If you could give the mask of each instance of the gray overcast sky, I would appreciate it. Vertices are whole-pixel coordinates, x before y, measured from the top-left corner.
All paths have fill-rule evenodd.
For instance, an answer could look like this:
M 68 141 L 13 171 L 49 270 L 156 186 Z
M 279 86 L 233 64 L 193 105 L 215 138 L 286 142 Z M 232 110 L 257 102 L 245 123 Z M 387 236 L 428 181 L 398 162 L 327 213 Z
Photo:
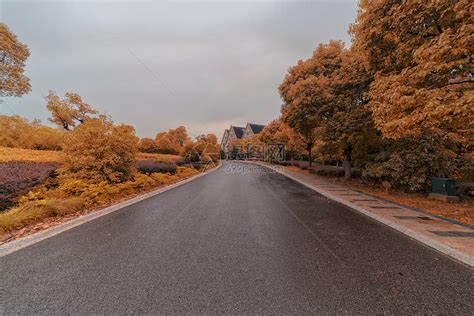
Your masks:
M 0 20 L 8 25 L 21 41 L 29 46 L 32 55 L 28 58 L 26 74 L 31 78 L 32 92 L 21 98 L 6 98 L 0 106 L 1 114 L 11 115 L 12 111 L 29 119 L 38 118 L 46 122 L 48 114 L 43 96 L 51 89 L 62 95 L 69 91 L 79 93 L 88 104 L 112 116 L 115 122 L 123 122 L 134 125 L 139 136 L 155 137 L 156 132 L 182 125 L 186 126 L 191 135 L 213 132 L 220 138 L 224 129 L 231 125 L 242 125 L 249 121 L 265 124 L 278 116 L 281 102 L 277 90 L 289 66 L 310 56 L 317 44 L 332 39 L 340 39 L 349 44 L 348 26 L 356 18 L 357 0 L 265 1 L 80 1 L 0 0 Z M 163 81 L 161 82 L 139 62 L 134 54 Z

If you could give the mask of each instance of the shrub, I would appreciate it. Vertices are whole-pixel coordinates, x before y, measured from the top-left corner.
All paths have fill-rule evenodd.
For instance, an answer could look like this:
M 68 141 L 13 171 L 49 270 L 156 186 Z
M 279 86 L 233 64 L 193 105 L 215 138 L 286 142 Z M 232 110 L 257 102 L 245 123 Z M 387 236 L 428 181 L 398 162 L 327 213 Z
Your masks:
M 96 119 L 90 119 L 80 125 L 71 132 L 68 135 L 64 150 L 64 166 L 61 171 L 62 175 L 86 180 L 87 181 L 97 183 L 104 181 L 111 183 L 118 183 L 130 179 L 134 166 L 138 139 L 135 135 L 134 128 L 127 125 L 114 125 L 112 121 L 104 117 Z
M 315 173 L 322 176 L 333 177 L 344 177 L 345 175 L 344 169 L 342 167 L 328 166 L 317 166 L 319 167 L 315 167 L 315 169 L 314 173 Z M 351 168 L 351 177 L 353 178 L 357 178 L 361 177 L 362 173 L 360 169 Z
M 196 141 L 189 141 L 185 143 L 184 150 L 184 156 L 186 161 L 192 163 L 198 162 L 202 163 L 217 162 L 220 156 L 220 148 L 217 142 L 217 137 L 213 134 L 206 135 L 201 135 L 196 137 Z
M 161 150 L 160 149 L 155 142 L 156 141 L 150 138 L 141 138 L 138 145 L 138 149 L 140 152 L 147 153 L 157 153 Z
M 326 168 L 323 168 L 315 170 L 315 173 L 322 176 L 335 177 L 344 177 L 344 173 L 345 174 L 343 169 L 338 169 L 330 168 L 332 169 Z
M 29 191 L 34 187 L 43 183 L 48 177 L 53 176 L 54 171 L 59 167 L 58 163 L 45 162 L 41 163 L 42 162 L 12 161 L 0 164 L 0 211 L 4 210 L 13 206 L 16 204 L 16 197 Z
M 149 175 L 153 173 L 169 173 L 173 174 L 176 173 L 176 169 L 177 167 L 176 163 L 170 162 L 172 163 L 164 163 L 158 162 L 151 160 L 141 160 L 136 162 L 136 167 L 139 172 L 144 173 Z
M 25 118 L 18 116 L 8 116 L 0 115 L 0 146 L 16 148 L 46 150 L 61 150 L 65 135 L 64 131 L 46 126 L 42 125 L 37 121 L 30 122 Z
M 396 142 L 391 143 L 382 151 L 372 156 L 372 161 L 367 163 L 363 171 L 363 176 L 373 180 L 382 181 L 388 181 L 395 188 L 401 189 L 409 192 L 426 191 L 430 190 L 430 176 L 454 176 L 458 160 L 455 154 L 443 145 L 435 142 L 428 138 L 407 138 Z
M 115 201 L 120 198 L 145 191 L 162 185 L 166 185 L 194 175 L 198 172 L 193 167 L 176 167 L 176 174 L 162 173 L 153 173 L 149 175 L 136 172 L 133 173 L 130 179 L 120 183 L 110 183 L 106 181 L 92 183 L 83 179 L 62 176 L 48 179 L 45 184 L 23 196 L 19 200 L 19 206 L 0 214 L 0 230 L 7 231 L 20 228 L 48 217 L 63 215 L 94 206 L 106 205 Z
M 472 196 L 474 192 L 474 183 L 472 182 L 457 182 L 456 185 L 456 193 L 462 195 L 470 195 Z
M 0 231 L 2 230 L 7 231 L 21 228 L 27 225 L 48 217 L 63 215 L 77 211 L 82 207 L 84 202 L 82 198 L 78 197 L 72 197 L 64 199 L 55 199 L 32 201 L 21 205 L 7 212 L 0 213 Z

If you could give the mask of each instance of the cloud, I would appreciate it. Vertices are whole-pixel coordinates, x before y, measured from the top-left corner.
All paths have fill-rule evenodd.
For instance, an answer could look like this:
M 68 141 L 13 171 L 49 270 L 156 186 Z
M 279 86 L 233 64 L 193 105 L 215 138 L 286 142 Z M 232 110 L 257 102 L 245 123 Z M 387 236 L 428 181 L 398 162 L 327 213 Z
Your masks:
M 3 1 L 0 10 L 1 18 L 21 40 L 30 47 L 31 55 L 27 65 L 27 74 L 32 80 L 33 92 L 21 98 L 9 98 L 4 101 L 14 112 L 32 119 L 36 117 L 44 120 L 48 117 L 43 96 L 50 88 L 61 94 L 70 91 L 79 92 L 87 102 L 110 115 L 117 121 L 135 125 L 139 136 L 154 136 L 157 131 L 185 125 L 193 135 L 214 132 L 219 136 L 229 124 L 243 125 L 248 121 L 266 123 L 278 116 L 280 104 L 277 88 L 289 66 L 299 59 L 309 57 L 315 46 L 332 38 L 348 41 L 347 28 L 356 15 L 356 1 L 263 1 L 259 2 L 229 1 L 189 1 L 161 2 L 133 1 L 69 2 L 33 1 Z M 6 106 L 0 105 L 2 113 L 10 114 Z M 130 50 L 144 63 L 146 68 L 131 54 Z M 158 76 L 158 80 L 146 67 Z

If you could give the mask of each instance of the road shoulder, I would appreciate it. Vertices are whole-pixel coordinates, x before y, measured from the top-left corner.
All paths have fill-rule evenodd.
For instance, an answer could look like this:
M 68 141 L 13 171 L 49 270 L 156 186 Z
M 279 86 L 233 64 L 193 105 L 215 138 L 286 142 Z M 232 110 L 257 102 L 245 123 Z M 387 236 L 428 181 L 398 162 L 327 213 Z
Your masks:
M 471 267 L 474 267 L 474 229 L 462 225 L 458 225 L 450 221 L 424 213 L 369 195 L 343 187 L 323 178 L 308 174 L 303 174 L 292 171 L 282 166 L 276 166 L 268 163 L 251 161 L 243 163 L 251 163 L 267 167 L 307 187 L 328 198 L 344 205 L 392 228 Z
M 4 244 L 0 245 L 0 257 L 4 256 L 54 236 L 78 226 L 91 221 L 139 202 L 190 182 L 198 178 L 213 172 L 220 168 L 223 164 L 219 164 L 216 168 L 198 174 L 175 183 L 140 195 L 113 205 L 93 212 L 83 216 L 77 217 L 58 225 L 53 226 L 44 230 L 11 241 Z

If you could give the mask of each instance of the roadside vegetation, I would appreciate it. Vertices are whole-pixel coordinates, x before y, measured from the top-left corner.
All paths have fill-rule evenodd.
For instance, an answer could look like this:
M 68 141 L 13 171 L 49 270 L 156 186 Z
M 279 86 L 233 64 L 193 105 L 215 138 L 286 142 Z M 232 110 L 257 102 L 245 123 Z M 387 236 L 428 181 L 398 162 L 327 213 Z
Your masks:
M 58 126 L 58 132 L 64 133 L 56 145 L 62 150 L 38 150 L 10 147 L 16 144 L 22 147 L 30 147 L 7 140 L 1 143 L 0 152 L 0 203 L 0 232 L 8 233 L 52 217 L 61 217 L 81 211 L 111 204 L 126 197 L 131 196 L 173 183 L 196 174 L 202 170 L 213 166 L 217 161 L 219 153 L 215 135 L 202 135 L 193 140 L 189 138 L 185 128 L 181 127 L 164 133 L 168 138 L 165 149 L 158 144 L 153 147 L 153 152 L 140 152 L 142 141 L 138 138 L 133 127 L 125 124 L 115 124 L 110 117 L 102 115 L 87 115 L 72 124 L 64 124 L 60 119 L 54 120 Z M 62 120 L 72 122 L 66 115 L 66 109 L 61 109 Z M 12 125 L 4 124 L 0 126 L 0 132 L 11 129 Z M 14 135 L 18 138 L 25 130 L 19 129 Z M 165 154 L 157 152 L 170 152 L 171 147 L 173 154 Z M 177 129 L 179 137 L 173 138 Z M 160 132 L 160 138 L 165 137 Z M 22 123 L 27 121 L 21 118 Z
M 458 1 L 400 2 L 384 0 L 380 1 L 361 1 L 356 21 L 349 29 L 352 39 L 352 47 L 346 47 L 341 41 L 333 40 L 318 45 L 310 58 L 299 61 L 291 67 L 278 88 L 282 99 L 281 116 L 266 127 L 260 135 L 262 142 L 287 143 L 287 159 L 303 159 L 309 161 L 308 168 L 322 175 L 342 175 L 348 180 L 355 176 L 370 182 L 380 183 L 387 187 L 407 192 L 427 192 L 430 188 L 430 177 L 434 176 L 454 178 L 464 185 L 460 193 L 474 191 L 469 183 L 474 182 L 474 85 L 472 63 L 474 48 L 472 41 L 474 4 L 466 0 Z M 319 165 L 344 166 L 336 171 L 325 168 L 313 168 L 312 161 Z
M 192 140 L 183 126 L 156 134 L 155 139 L 137 137 L 133 126 L 115 123 L 110 116 L 104 115 L 85 102 L 79 94 L 70 92 L 61 97 L 51 90 L 46 99 L 46 106 L 51 114 L 49 120 L 55 127 L 43 125 L 39 120 L 30 121 L 19 116 L 0 116 L 0 235 L 9 234 L 22 228 L 55 218 L 62 218 L 84 213 L 192 176 L 215 165 L 219 157 L 219 149 L 216 136 L 212 134 L 199 136 Z M 20 96 L 30 91 L 29 79 L 23 75 L 26 58 L 30 55 L 27 46 L 19 42 L 5 24 L 0 23 L 0 34 L 2 41 L 3 62 L 0 71 L 0 96 Z

